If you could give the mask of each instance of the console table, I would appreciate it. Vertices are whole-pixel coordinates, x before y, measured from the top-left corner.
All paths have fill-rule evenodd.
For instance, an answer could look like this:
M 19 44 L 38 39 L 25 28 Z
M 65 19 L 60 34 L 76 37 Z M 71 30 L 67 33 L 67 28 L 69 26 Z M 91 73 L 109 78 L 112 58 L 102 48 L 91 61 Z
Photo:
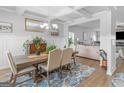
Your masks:
M 30 54 L 34 54 L 36 49 L 35 50 L 35 45 L 34 44 L 30 44 L 30 48 L 29 52 Z M 40 46 L 40 50 L 41 52 L 45 52 L 46 50 L 46 43 L 42 43 Z

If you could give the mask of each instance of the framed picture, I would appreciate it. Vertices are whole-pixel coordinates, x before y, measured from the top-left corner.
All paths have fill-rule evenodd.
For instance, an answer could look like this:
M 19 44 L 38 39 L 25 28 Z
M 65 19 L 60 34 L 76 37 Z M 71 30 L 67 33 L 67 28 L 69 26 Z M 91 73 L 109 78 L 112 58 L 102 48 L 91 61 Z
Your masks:
M 41 25 L 45 22 L 37 20 L 28 18 L 25 18 L 25 31 L 39 32 L 41 32 L 45 30 L 41 28 Z
M 11 33 L 12 31 L 12 24 L 11 23 L 3 22 L 0 21 L 0 33 Z

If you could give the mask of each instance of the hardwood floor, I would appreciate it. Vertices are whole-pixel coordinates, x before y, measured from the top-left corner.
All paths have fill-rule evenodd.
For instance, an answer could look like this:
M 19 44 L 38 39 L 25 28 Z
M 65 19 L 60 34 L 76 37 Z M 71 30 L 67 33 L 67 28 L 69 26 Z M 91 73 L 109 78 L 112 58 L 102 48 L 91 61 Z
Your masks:
M 98 61 L 90 60 L 89 59 L 85 60 L 81 58 L 77 58 L 77 62 L 80 62 L 84 64 L 88 65 L 92 67 L 95 67 L 96 69 L 96 71 L 84 81 L 79 84 L 79 87 L 110 87 L 111 83 L 111 81 L 115 73 L 122 72 L 124 73 L 124 60 L 123 60 L 120 58 L 117 59 L 117 68 L 114 74 L 111 76 L 106 75 L 106 70 L 105 70 L 100 67 L 99 66 L 99 62 Z
M 96 71 L 90 76 L 80 83 L 78 87 L 109 87 L 111 83 L 111 78 L 112 80 L 113 76 L 110 76 L 106 75 L 106 70 L 105 70 L 100 67 L 99 66 L 99 61 L 87 59 L 85 58 L 81 58 L 77 57 L 76 60 L 76 62 L 79 62 L 85 65 L 89 65 L 88 66 L 96 68 Z M 123 60 L 120 58 L 118 58 L 117 61 L 117 68 L 114 74 L 120 72 L 124 72 L 124 60 Z M 0 73 L 0 81 L 3 80 L 3 75 L 6 73 L 8 73 L 11 71 L 8 69 L 6 70 L 1 70 Z M 6 78 L 4 78 L 5 81 L 7 77 L 8 79 L 8 77 L 7 76 Z
M 100 68 L 99 65 L 99 61 L 92 60 L 88 59 L 81 58 L 77 58 L 77 60 L 75 61 L 80 62 L 91 67 L 97 68 L 96 69 L 96 70 L 90 77 L 86 78 L 86 80 L 80 83 L 79 86 L 80 87 L 99 87 L 102 86 L 100 87 L 107 86 L 108 86 L 108 79 L 111 77 L 107 76 L 106 75 L 106 70 Z

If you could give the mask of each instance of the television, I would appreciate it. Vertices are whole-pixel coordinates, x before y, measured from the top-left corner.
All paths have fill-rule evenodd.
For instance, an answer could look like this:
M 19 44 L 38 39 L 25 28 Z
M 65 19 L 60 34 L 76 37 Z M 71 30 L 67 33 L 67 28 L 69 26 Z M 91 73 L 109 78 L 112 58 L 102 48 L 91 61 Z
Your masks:
M 116 40 L 124 40 L 124 31 L 122 32 L 116 32 Z

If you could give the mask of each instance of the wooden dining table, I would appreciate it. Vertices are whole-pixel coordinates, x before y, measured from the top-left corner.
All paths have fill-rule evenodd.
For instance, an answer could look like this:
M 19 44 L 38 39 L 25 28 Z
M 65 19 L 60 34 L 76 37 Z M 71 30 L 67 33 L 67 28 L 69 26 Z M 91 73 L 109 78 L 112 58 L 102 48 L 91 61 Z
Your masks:
M 34 54 L 25 56 L 27 55 L 24 55 L 14 56 L 14 61 L 18 69 L 24 68 L 30 66 L 35 65 L 35 66 L 39 64 L 47 61 L 48 59 L 48 55 L 44 53 L 39 54 L 41 55 L 36 55 Z
M 14 56 L 14 61 L 18 69 L 24 68 L 30 66 L 34 65 L 35 66 L 37 67 L 38 65 L 38 64 L 42 63 L 47 62 L 48 58 L 48 54 L 44 53 L 39 54 L 41 55 L 30 54 L 32 55 L 24 55 Z M 77 53 L 77 51 L 74 51 L 73 54 Z M 73 55 L 72 54 L 72 56 L 73 56 Z M 37 69 L 38 69 L 39 68 L 37 68 Z

